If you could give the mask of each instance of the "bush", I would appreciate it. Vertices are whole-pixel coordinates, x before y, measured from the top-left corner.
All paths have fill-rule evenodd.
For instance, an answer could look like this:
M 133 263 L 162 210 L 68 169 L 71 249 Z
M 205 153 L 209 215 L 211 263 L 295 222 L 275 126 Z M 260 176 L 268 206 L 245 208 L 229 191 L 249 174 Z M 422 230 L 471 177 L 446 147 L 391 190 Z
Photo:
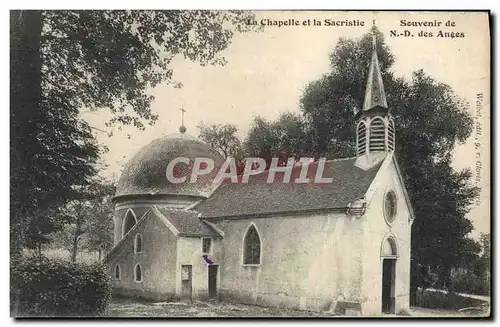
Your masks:
M 471 294 L 484 295 L 490 295 L 490 285 L 486 277 L 480 278 L 473 274 L 460 274 L 452 279 L 452 287 L 451 287 L 454 292 Z
M 458 310 L 463 308 L 474 307 L 479 307 L 485 304 L 486 302 L 481 300 L 465 297 L 453 293 L 449 293 L 438 291 L 424 290 L 419 290 L 417 293 L 417 306 L 425 308 L 437 309 L 441 309 Z
M 16 316 L 96 316 L 104 313 L 110 300 L 111 294 L 111 282 L 103 267 L 99 264 L 79 264 L 61 260 L 36 257 L 24 258 L 24 259 L 13 267 L 11 273 L 11 292 L 14 292 L 17 310 Z

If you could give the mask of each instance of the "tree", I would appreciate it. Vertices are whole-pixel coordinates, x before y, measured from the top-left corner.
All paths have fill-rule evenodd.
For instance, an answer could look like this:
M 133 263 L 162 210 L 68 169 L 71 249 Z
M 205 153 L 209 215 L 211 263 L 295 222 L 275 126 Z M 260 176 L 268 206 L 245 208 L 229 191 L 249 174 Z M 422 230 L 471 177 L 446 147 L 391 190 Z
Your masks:
M 66 224 L 54 234 L 52 236 L 56 244 L 65 248 L 70 252 L 70 260 L 75 263 L 77 254 L 82 248 L 98 252 L 100 261 L 103 252 L 107 250 L 112 246 L 113 224 L 113 215 L 114 209 L 112 201 L 116 189 L 115 185 L 105 180 L 97 180 L 81 190 L 81 199 L 70 201 L 61 211 L 66 215 Z
M 267 120 L 257 115 L 254 119 L 244 143 L 246 148 L 249 155 L 259 157 L 265 159 L 267 164 L 269 165 L 271 161 L 273 154 L 279 151 L 278 146 L 279 141 L 275 132 L 272 128 L 271 123 Z
M 236 125 L 228 124 L 221 124 L 205 125 L 202 123 L 197 126 L 200 129 L 199 138 L 210 145 L 212 149 L 216 150 L 219 154 L 225 158 L 230 156 L 235 157 L 241 156 L 242 148 L 241 142 L 236 135 L 238 129 Z
M 88 213 L 91 205 L 89 201 L 71 201 L 66 207 L 66 214 L 71 217 L 70 223 L 66 224 L 58 236 L 59 241 L 70 253 L 70 258 L 72 262 L 76 262 L 76 257 L 79 250 L 79 246 L 83 236 L 85 232 L 84 223 L 85 225 L 85 220 L 89 217 Z
M 71 221 L 72 217 L 68 215 L 66 211 L 61 208 L 53 208 L 44 211 L 40 210 L 36 211 L 36 216 L 29 223 L 26 241 L 26 248 L 36 250 L 38 255 L 42 256 L 42 246 L 51 243 L 51 239 L 49 235 L 61 231 Z
M 108 184 L 96 184 L 98 193 L 94 197 L 93 206 L 90 215 L 87 215 L 89 219 L 86 223 L 85 246 L 86 249 L 92 251 L 97 251 L 99 261 L 101 260 L 102 254 L 110 250 L 113 245 L 113 232 L 114 224 L 113 220 L 114 212 L 114 206 L 112 199 L 116 191 L 115 185 L 108 182 L 105 182 Z
M 452 286 L 449 279 L 451 268 L 460 266 L 466 267 L 476 260 L 480 250 L 479 244 L 466 236 L 473 230 L 473 225 L 465 216 L 471 203 L 478 193 L 477 188 L 469 187 L 470 171 L 455 172 L 451 166 L 451 155 L 447 155 L 443 160 L 431 165 L 426 165 L 418 170 L 412 166 L 413 171 L 424 174 L 419 181 L 413 181 L 416 189 L 413 193 L 419 195 L 413 199 L 414 207 L 417 217 L 412 227 L 412 253 L 420 262 L 438 269 L 440 275 L 440 282 L 442 286 Z
M 298 158 L 314 154 L 311 150 L 312 138 L 307 125 L 303 118 L 299 115 L 290 113 L 282 113 L 275 122 L 270 122 L 259 116 L 255 118 L 252 124 L 244 143 L 246 149 L 250 156 L 256 156 L 265 159 L 267 164 L 270 164 L 273 156 L 278 156 L 280 159 L 280 163 L 286 163 L 289 157 Z
M 219 124 L 205 125 L 201 123 L 197 126 L 200 129 L 199 138 L 209 144 L 214 149 L 224 158 L 234 158 L 236 165 L 237 172 L 242 173 L 244 169 L 245 165 L 244 159 L 246 155 L 244 149 L 240 140 L 236 134 L 238 129 L 235 125 L 229 124 Z
M 253 16 L 249 12 L 181 11 L 97 11 L 11 11 L 11 62 L 10 81 L 11 103 L 10 109 L 11 131 L 11 257 L 15 259 L 21 254 L 30 221 L 40 216 L 36 212 L 62 207 L 67 202 L 78 197 L 74 187 L 88 185 L 96 172 L 95 164 L 100 153 L 91 132 L 91 126 L 78 118 L 79 110 L 84 107 L 93 110 L 107 108 L 114 114 L 109 124 L 131 124 L 143 130 L 145 121 L 152 125 L 158 117 L 150 111 L 153 98 L 147 91 L 161 83 L 171 83 L 173 71 L 168 65 L 177 54 L 201 64 L 224 64 L 225 60 L 220 54 L 229 44 L 234 31 L 243 32 L 253 28 L 244 22 Z
M 480 238 L 480 242 L 482 249 L 482 257 L 486 258 L 489 262 L 491 255 L 491 246 L 490 233 L 481 233 Z
M 451 268 L 460 264 L 463 257 L 473 258 L 477 251 L 477 244 L 466 236 L 473 228 L 472 224 L 465 216 L 473 200 L 478 195 L 478 189 L 470 185 L 471 172 L 467 170 L 456 172 L 451 166 L 451 155 L 456 142 L 463 142 L 470 136 L 472 129 L 472 119 L 466 110 L 466 103 L 457 96 L 449 86 L 435 80 L 422 70 L 415 71 L 410 81 L 394 77 L 390 69 L 396 59 L 384 42 L 382 34 L 374 27 L 377 43 L 377 50 L 388 103 L 396 122 L 396 152 L 416 216 L 412 229 L 412 262 L 418 265 L 427 265 L 442 270 L 442 279 L 448 279 Z M 303 152 L 316 157 L 342 158 L 355 155 L 355 115 L 362 107 L 372 49 L 372 33 L 355 40 L 339 39 L 330 56 L 330 71 L 318 80 L 311 82 L 305 89 L 300 101 L 304 124 L 303 128 L 294 128 L 311 137 L 300 151 L 300 146 L 284 147 L 282 143 L 289 135 L 288 128 L 283 132 L 278 132 L 280 119 L 271 123 L 257 117 L 245 143 L 253 147 L 250 153 L 261 153 L 268 157 L 284 153 L 291 154 Z
M 475 263 L 474 270 L 474 274 L 480 278 L 487 280 L 488 285 L 489 283 L 491 271 L 491 258 L 490 237 L 490 233 L 481 233 L 480 238 L 481 251 L 481 255 Z

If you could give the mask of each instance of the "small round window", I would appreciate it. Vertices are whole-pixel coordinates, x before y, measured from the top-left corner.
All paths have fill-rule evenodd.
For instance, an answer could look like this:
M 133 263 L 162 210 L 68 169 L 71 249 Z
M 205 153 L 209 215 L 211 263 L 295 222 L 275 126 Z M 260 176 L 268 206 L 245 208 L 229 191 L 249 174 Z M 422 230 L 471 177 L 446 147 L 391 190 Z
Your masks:
M 395 192 L 391 190 L 386 193 L 384 207 L 384 211 L 385 217 L 388 223 L 392 223 L 394 221 L 396 214 L 397 203 L 396 202 L 396 197 Z

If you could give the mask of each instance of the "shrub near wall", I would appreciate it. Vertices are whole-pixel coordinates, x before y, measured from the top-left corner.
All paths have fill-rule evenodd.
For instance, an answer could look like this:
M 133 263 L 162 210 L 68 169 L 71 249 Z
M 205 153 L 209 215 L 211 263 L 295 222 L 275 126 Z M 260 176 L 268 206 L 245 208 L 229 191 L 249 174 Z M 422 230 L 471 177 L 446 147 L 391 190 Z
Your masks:
M 452 288 L 454 292 L 471 294 L 484 295 L 490 295 L 490 288 L 491 286 L 488 280 L 484 277 L 478 277 L 474 274 L 464 274 L 456 277 L 452 280 Z
M 110 300 L 111 288 L 110 278 L 100 264 L 79 264 L 61 260 L 35 257 L 23 259 L 21 263 L 13 267 L 11 277 L 13 290 L 18 296 L 16 303 L 17 309 L 16 316 L 97 316 L 104 313 Z
M 417 295 L 417 306 L 425 308 L 438 309 L 442 309 L 457 310 L 465 308 L 474 307 L 480 307 L 483 305 L 487 304 L 487 302 L 477 299 L 461 296 L 457 294 L 453 293 L 449 293 L 437 291 L 425 290 L 418 290 Z

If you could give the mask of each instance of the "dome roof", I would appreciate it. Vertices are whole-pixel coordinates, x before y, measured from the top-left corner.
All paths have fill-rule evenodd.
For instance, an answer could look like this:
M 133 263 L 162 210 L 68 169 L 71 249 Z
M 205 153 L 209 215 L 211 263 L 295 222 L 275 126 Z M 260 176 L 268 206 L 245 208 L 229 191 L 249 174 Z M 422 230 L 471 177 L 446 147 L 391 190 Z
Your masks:
M 216 167 L 221 167 L 225 160 L 214 150 L 207 144 L 191 136 L 184 134 L 173 134 L 173 135 L 162 137 L 155 140 L 137 152 L 125 166 L 118 183 L 116 197 L 136 195 L 181 195 L 205 197 L 210 193 L 214 186 L 213 181 L 217 169 L 211 174 L 199 176 L 196 182 L 192 183 L 189 182 L 194 158 L 209 158 L 213 159 Z M 178 157 L 186 157 L 190 159 L 190 166 L 180 163 L 175 166 L 174 173 L 175 177 L 187 176 L 185 182 L 176 184 L 169 181 L 166 176 L 166 169 L 169 162 Z

